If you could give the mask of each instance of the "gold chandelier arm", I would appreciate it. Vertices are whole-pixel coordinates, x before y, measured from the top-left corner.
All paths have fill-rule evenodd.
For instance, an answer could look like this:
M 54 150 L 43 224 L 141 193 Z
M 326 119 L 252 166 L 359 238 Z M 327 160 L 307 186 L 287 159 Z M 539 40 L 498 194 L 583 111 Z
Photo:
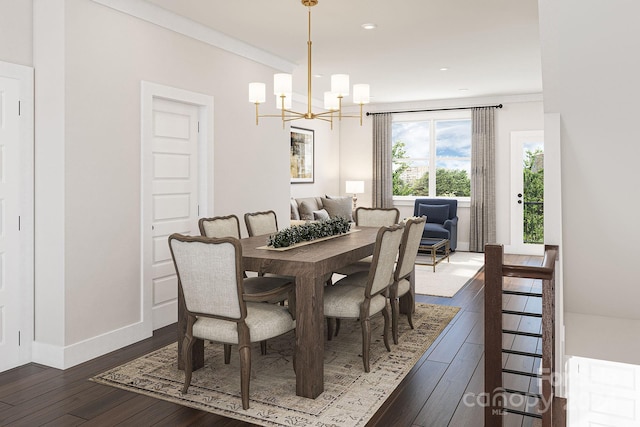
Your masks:
M 312 114 L 312 59 L 311 61 L 312 55 L 311 26 L 311 5 L 308 8 L 308 53 L 307 57 L 308 63 L 308 74 L 307 72 L 308 85 L 307 102 L 308 104 L 307 113 L 310 118 Z

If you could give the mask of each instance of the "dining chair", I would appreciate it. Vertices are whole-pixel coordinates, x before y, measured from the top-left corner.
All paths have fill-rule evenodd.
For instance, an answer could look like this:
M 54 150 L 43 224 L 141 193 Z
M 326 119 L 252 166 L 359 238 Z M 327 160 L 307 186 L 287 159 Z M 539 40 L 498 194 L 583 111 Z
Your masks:
M 398 223 L 400 214 L 399 210 L 396 208 L 374 208 L 358 207 L 355 211 L 355 220 L 356 226 L 381 227 L 386 226 L 390 226 Z M 369 256 L 339 269 L 336 273 L 344 275 L 347 275 L 355 273 L 359 271 L 368 271 L 371 266 L 372 257 Z
M 276 214 L 272 209 L 268 211 L 248 213 L 245 213 L 244 218 L 248 233 L 250 237 L 262 235 L 273 234 L 278 231 L 277 219 Z
M 234 214 L 226 216 L 219 216 L 208 218 L 200 218 L 198 224 L 201 235 L 210 238 L 218 238 L 231 237 L 241 239 L 240 223 L 238 217 Z M 287 286 L 291 287 L 291 294 L 293 295 L 294 278 L 286 276 L 263 275 L 248 277 L 243 269 L 244 285 L 244 289 L 245 293 L 254 297 L 255 301 L 261 301 L 261 295 L 266 292 L 268 296 L 270 291 Z M 262 300 L 263 302 L 278 303 L 284 304 L 287 300 L 292 313 L 295 313 L 295 298 L 290 298 L 290 295 L 286 293 L 276 293 L 274 297 L 270 300 Z M 266 341 L 261 343 L 261 351 L 264 356 L 266 353 Z
M 398 258 L 394 272 L 393 278 L 393 282 L 389 289 L 389 297 L 392 309 L 392 333 L 394 344 L 398 344 L 398 334 L 399 298 L 403 297 L 408 299 L 410 308 L 407 311 L 408 322 L 411 328 L 414 329 L 412 317 L 413 310 L 415 303 L 415 292 L 410 285 L 410 277 L 413 272 L 418 251 L 426 218 L 424 216 L 410 218 L 404 221 L 405 226 L 399 250 Z
M 327 319 L 328 333 L 328 339 L 332 340 L 334 319 L 346 318 L 359 319 L 362 331 L 362 354 L 365 373 L 370 371 L 369 358 L 371 335 L 370 317 L 382 311 L 384 319 L 384 327 L 383 338 L 386 349 L 390 351 L 388 336 L 390 315 L 388 300 L 388 289 L 392 282 L 395 261 L 398 255 L 400 242 L 403 235 L 403 225 L 399 224 L 388 227 L 381 227 L 378 231 L 370 270 L 358 272 L 340 279 L 335 286 L 326 287 L 324 293 L 324 314 Z
M 186 394 L 191 382 L 192 372 L 192 351 L 196 338 L 222 343 L 224 347 L 224 364 L 230 363 L 231 345 L 238 344 L 240 361 L 241 397 L 243 409 L 249 409 L 249 388 L 251 369 L 251 343 L 263 341 L 283 334 L 295 329 L 296 322 L 286 307 L 273 304 L 266 304 L 254 301 L 255 295 L 246 295 L 244 287 L 245 280 L 242 276 L 242 247 L 237 239 L 230 237 L 218 239 L 199 236 L 186 236 L 173 233 L 169 238 L 170 250 L 178 278 L 178 290 L 184 297 L 187 321 L 181 356 L 184 363 L 185 379 L 182 393 Z M 286 289 L 272 290 L 271 293 L 287 292 Z

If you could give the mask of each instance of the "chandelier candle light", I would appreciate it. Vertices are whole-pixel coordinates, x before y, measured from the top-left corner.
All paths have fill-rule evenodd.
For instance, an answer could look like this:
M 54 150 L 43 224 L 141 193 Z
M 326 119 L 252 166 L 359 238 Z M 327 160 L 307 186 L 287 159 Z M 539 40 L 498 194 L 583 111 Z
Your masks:
M 342 114 L 342 99 L 349 95 L 349 76 L 345 74 L 335 74 L 331 76 L 331 92 L 324 92 L 324 107 L 327 111 L 316 113 L 312 112 L 312 74 L 311 51 L 312 44 L 311 39 L 311 7 L 317 4 L 319 0 L 301 0 L 302 4 L 308 8 L 307 77 L 307 111 L 303 113 L 291 110 L 292 102 L 292 74 L 280 73 L 274 75 L 274 94 L 276 98 L 276 107 L 281 110 L 281 114 L 275 115 L 259 115 L 259 104 L 264 103 L 266 99 L 266 87 L 264 83 L 254 82 L 249 84 L 249 101 L 255 104 L 256 116 L 256 126 L 260 117 L 280 117 L 284 128 L 285 122 L 301 119 L 318 119 L 330 122 L 333 129 L 333 119 L 336 112 L 339 120 L 345 117 L 359 118 L 362 126 L 363 105 L 370 102 L 369 84 L 353 84 L 353 102 L 360 105 L 360 116 L 348 116 Z

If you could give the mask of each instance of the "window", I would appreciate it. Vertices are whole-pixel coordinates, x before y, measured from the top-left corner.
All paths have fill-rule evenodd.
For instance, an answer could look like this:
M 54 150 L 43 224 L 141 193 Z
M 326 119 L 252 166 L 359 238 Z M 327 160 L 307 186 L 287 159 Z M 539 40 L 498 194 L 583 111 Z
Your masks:
M 395 117 L 392 124 L 393 192 L 394 196 L 423 196 L 470 197 L 471 139 L 471 120 L 469 111 L 449 111 L 424 113 L 413 115 L 400 115 Z

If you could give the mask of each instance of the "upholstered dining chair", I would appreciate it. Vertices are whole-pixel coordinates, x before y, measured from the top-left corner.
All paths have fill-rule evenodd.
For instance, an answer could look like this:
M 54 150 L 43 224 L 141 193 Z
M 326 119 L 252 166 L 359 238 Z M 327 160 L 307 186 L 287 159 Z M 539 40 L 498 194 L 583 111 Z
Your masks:
M 410 276 L 414 270 L 415 263 L 426 219 L 423 215 L 423 217 L 411 217 L 405 221 L 405 227 L 400 245 L 398 258 L 395 269 L 393 282 L 389 289 L 389 297 L 392 309 L 392 333 L 394 344 L 398 344 L 398 335 L 399 297 L 407 298 L 409 302 L 408 306 L 412 308 L 407 311 L 408 322 L 412 330 L 414 329 L 412 317 L 413 308 L 415 304 L 415 295 L 413 290 L 410 285 Z
M 254 301 L 260 302 L 279 303 L 284 304 L 287 300 L 291 312 L 295 315 L 295 302 L 293 286 L 295 278 L 287 276 L 263 275 L 248 277 L 243 269 L 244 285 L 244 291 L 247 295 L 251 295 Z M 234 215 L 220 216 L 208 218 L 200 218 L 198 223 L 201 235 L 210 238 L 218 238 L 231 237 L 241 239 L 240 223 L 238 217 Z M 291 293 L 278 292 L 270 299 L 264 299 L 261 295 L 271 295 L 271 291 L 282 288 L 287 286 L 290 287 Z M 267 344 L 265 340 L 261 344 L 261 353 L 266 356 L 267 348 Z
M 278 229 L 276 213 L 270 209 L 269 211 L 246 213 L 244 217 L 245 222 L 249 236 L 257 236 L 277 233 Z
M 253 301 L 254 295 L 246 295 L 244 288 L 244 280 L 242 274 L 242 247 L 238 240 L 230 237 L 215 239 L 198 236 L 185 236 L 173 233 L 169 238 L 170 250 L 178 278 L 179 291 L 184 297 L 187 320 L 186 330 L 181 356 L 184 362 L 185 380 L 182 393 L 186 394 L 191 382 L 192 372 L 192 356 L 193 346 L 196 339 L 203 339 L 224 344 L 224 362 L 229 364 L 231 345 L 238 344 L 240 360 L 241 396 L 243 409 L 249 409 L 249 387 L 251 368 L 251 343 L 263 341 L 283 334 L 295 329 L 295 320 L 286 307 L 273 304 L 266 304 Z M 273 294 L 285 290 L 273 290 Z
M 369 358 L 371 336 L 370 317 L 382 311 L 384 319 L 384 329 L 383 338 L 386 349 L 390 351 L 388 336 L 390 317 L 388 299 L 388 288 L 392 281 L 392 277 L 401 239 L 403 235 L 403 225 L 395 225 L 388 227 L 381 227 L 378 231 L 370 270 L 367 272 L 361 271 L 340 279 L 335 286 L 327 286 L 324 292 L 324 314 L 327 319 L 328 333 L 328 339 L 332 340 L 334 319 L 348 318 L 359 319 L 362 331 L 362 354 L 365 373 L 370 371 Z
M 355 220 L 356 226 L 381 227 L 386 226 L 390 226 L 398 223 L 400 214 L 399 210 L 396 208 L 374 208 L 358 207 L 355 211 Z M 347 266 L 340 268 L 336 273 L 344 275 L 347 275 L 355 273 L 359 271 L 368 271 L 371 266 L 372 256 L 369 256 L 355 262 Z

